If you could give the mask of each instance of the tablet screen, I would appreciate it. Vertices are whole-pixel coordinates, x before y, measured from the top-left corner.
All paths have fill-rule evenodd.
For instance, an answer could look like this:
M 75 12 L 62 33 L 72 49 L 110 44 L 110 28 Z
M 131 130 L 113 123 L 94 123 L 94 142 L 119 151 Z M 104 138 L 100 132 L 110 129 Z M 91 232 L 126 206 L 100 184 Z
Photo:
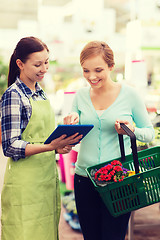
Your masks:
M 64 134 L 68 135 L 66 136 L 68 137 L 78 132 L 81 136 L 82 133 L 83 136 L 81 140 L 80 141 L 89 133 L 94 126 L 95 125 L 90 124 L 88 125 L 58 125 L 57 127 L 51 134 L 44 143 L 44 144 L 48 144 L 53 140 L 59 137 Z M 74 145 L 80 143 L 78 142 L 76 143 L 74 143 Z

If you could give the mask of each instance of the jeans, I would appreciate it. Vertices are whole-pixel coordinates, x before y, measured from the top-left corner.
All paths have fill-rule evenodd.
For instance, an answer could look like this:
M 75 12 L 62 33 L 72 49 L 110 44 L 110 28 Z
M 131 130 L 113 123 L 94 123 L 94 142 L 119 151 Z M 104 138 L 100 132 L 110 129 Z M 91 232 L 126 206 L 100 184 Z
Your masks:
M 107 208 L 103 202 L 99 194 L 95 189 L 90 179 L 79 175 L 75 174 L 74 181 L 74 186 L 76 206 L 80 224 L 83 235 L 85 240 L 124 240 L 127 230 L 130 213 L 125 214 L 118 217 L 113 217 L 109 212 Z

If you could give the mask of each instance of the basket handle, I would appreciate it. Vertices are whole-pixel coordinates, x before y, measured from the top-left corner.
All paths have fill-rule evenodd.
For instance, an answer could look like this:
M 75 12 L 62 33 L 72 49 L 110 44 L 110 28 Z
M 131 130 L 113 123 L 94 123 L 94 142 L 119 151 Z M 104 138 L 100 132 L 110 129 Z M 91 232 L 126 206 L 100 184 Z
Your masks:
M 135 170 L 136 175 L 138 172 L 139 174 L 139 164 L 137 151 L 136 138 L 135 134 L 123 123 L 120 123 L 121 128 L 125 131 L 130 138 L 131 144 L 131 146 L 133 158 Z M 125 161 L 125 154 L 124 145 L 123 136 L 122 134 L 118 134 L 120 147 L 121 155 L 122 160 Z

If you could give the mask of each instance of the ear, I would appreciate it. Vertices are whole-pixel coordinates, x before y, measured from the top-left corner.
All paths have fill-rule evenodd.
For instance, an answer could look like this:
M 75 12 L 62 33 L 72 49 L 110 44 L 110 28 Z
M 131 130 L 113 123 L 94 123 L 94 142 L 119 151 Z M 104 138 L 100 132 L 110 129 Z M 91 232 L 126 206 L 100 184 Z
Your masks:
M 19 58 L 18 60 L 17 58 L 16 63 L 20 70 L 22 70 L 24 65 L 24 64 Z
M 109 67 L 109 68 L 111 72 L 114 68 L 114 65 L 113 65 Z

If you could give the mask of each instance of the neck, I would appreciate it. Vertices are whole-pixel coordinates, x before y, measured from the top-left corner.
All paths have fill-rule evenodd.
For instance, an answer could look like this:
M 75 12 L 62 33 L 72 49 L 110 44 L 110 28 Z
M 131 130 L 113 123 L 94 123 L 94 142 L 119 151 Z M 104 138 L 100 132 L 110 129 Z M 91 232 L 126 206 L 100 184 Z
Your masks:
M 35 91 L 35 88 L 36 82 L 29 81 L 29 79 L 26 80 L 26 79 L 20 77 L 21 81 L 30 89 L 33 91 Z
M 27 87 L 31 89 L 29 90 L 35 91 L 35 83 L 33 84 L 31 84 L 27 82 L 28 83 L 24 82 Z
M 112 91 L 113 90 L 117 87 L 118 87 L 119 84 L 118 84 L 110 79 L 109 78 L 107 82 L 106 83 L 106 84 L 99 88 L 91 88 L 93 92 L 93 93 L 102 95 L 103 94 L 107 94 L 107 93 Z

